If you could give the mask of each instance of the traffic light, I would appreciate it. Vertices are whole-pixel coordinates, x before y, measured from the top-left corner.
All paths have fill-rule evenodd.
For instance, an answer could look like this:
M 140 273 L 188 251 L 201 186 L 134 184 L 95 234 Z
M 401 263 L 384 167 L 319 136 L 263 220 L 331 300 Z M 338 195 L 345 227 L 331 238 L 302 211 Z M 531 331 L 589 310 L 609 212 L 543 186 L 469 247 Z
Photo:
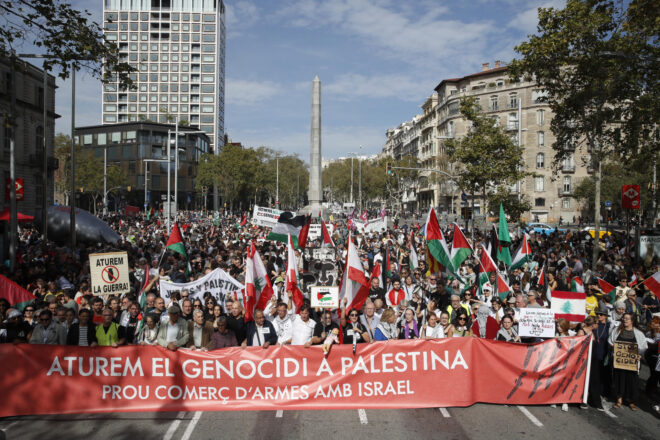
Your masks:
M 388 176 L 392 175 L 392 164 L 391 162 L 387 162 L 386 165 L 386 173 Z

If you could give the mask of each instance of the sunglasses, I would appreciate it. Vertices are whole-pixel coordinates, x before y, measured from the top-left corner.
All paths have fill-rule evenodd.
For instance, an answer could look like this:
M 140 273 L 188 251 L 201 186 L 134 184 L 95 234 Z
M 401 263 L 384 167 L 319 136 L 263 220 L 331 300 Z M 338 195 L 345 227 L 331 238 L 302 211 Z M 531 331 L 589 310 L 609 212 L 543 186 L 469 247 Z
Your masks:
M 348 315 L 351 317 L 357 317 L 358 315 L 359 314 L 352 313 Z
M 464 321 L 467 319 L 465 318 L 458 318 L 458 321 Z
M 39 319 L 40 322 L 48 322 L 52 319 L 48 318 L 44 318 L 46 319 Z

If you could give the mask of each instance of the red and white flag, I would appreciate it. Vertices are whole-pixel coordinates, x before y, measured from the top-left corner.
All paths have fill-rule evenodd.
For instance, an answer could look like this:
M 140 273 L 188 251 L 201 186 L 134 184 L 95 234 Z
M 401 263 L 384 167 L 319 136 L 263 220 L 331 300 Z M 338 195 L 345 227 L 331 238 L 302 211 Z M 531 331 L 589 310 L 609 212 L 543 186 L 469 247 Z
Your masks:
M 253 242 L 251 242 L 248 252 L 248 257 L 246 261 L 246 266 L 245 289 L 246 294 L 245 303 L 245 322 L 253 321 L 253 316 L 255 309 L 264 310 L 269 301 L 272 297 L 273 293 L 272 285 L 267 275 L 267 271 Z
M 287 266 L 285 288 L 286 292 L 290 293 L 297 312 L 303 304 L 303 295 L 298 285 L 298 277 L 297 260 L 291 235 L 289 235 L 287 245 Z
M 660 298 L 660 270 L 653 275 L 653 276 L 649 277 L 644 281 L 641 283 L 644 285 L 654 294 L 659 298 Z
M 361 214 L 360 218 L 361 220 L 366 222 L 368 219 L 368 214 L 367 210 L 363 210 L 365 211 Z
M 636 273 L 633 273 L 633 274 L 629 283 L 628 282 L 628 286 L 631 288 L 634 287 L 637 283 L 638 281 Z
M 360 300 L 358 294 L 362 286 L 367 287 L 367 294 L 369 287 L 360 258 L 354 243 L 353 243 L 351 234 L 349 232 L 348 243 L 348 250 L 346 258 L 345 268 L 339 290 L 340 306 L 345 298 L 347 301 L 346 314 L 357 303 L 356 299 Z
M 584 322 L 586 311 L 586 294 L 583 292 L 552 291 L 551 309 L 555 314 L 555 319 L 564 318 L 573 322 Z
M 326 246 L 334 247 L 335 245 L 327 229 L 325 222 L 321 218 L 322 245 L 322 246 Z

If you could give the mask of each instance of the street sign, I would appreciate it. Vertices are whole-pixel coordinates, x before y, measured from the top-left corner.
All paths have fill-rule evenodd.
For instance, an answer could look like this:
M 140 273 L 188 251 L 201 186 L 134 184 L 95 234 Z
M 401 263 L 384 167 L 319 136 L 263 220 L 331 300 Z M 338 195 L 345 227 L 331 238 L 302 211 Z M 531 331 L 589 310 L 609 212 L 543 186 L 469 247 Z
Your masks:
M 22 201 L 24 198 L 24 178 L 15 178 L 16 198 L 17 201 Z M 8 202 L 10 201 L 11 183 L 11 179 L 6 177 L 6 201 Z
M 467 202 L 468 199 L 466 193 L 463 192 L 461 195 L 461 200 L 465 202 Z
M 126 252 L 115 252 L 111 253 L 107 253 L 89 254 L 92 291 L 94 295 L 102 295 L 130 293 L 130 287 L 128 265 L 128 258 Z
M 639 209 L 640 205 L 640 185 L 622 185 L 622 209 Z
M 610 207 L 612 206 L 612 202 L 608 200 L 609 201 L 605 201 L 605 206 L 609 208 Z

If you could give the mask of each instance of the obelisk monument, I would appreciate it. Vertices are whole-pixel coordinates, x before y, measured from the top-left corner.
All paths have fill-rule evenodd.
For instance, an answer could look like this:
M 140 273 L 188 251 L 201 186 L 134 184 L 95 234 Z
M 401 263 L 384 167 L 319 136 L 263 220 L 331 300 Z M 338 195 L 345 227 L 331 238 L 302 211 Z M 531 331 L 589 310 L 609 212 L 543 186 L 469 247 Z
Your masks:
M 309 175 L 308 206 L 304 208 L 306 212 L 315 215 L 322 209 L 322 188 L 321 165 L 322 156 L 321 151 L 321 82 L 317 75 L 313 80 L 312 87 L 311 124 L 310 149 L 310 171 Z

